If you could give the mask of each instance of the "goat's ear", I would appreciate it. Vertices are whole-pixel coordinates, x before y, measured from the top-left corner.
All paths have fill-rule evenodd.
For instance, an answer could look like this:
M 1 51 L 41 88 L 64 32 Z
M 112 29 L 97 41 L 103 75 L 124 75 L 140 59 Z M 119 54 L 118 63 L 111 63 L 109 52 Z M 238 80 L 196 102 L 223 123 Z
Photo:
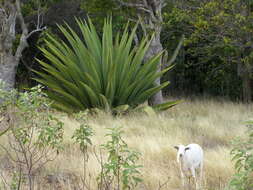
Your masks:
M 178 146 L 174 146 L 174 147 L 177 151 L 179 148 Z
M 190 147 L 186 147 L 185 150 L 186 151 L 190 149 Z

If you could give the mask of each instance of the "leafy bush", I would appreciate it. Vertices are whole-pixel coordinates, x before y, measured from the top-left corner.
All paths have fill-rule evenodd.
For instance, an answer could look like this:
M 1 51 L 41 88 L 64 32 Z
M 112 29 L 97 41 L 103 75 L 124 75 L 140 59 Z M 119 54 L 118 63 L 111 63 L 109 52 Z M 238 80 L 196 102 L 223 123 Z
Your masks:
M 115 127 L 113 128 L 109 128 L 110 132 L 105 136 L 109 136 L 111 138 L 105 144 L 101 145 L 104 150 L 108 153 L 107 162 L 102 164 L 102 169 L 98 178 L 99 189 L 103 190 L 104 189 L 135 189 L 142 180 L 140 177 L 140 173 L 139 168 L 143 166 L 135 164 L 139 159 L 140 153 L 136 151 L 130 149 L 126 143 L 122 138 L 123 130 L 122 132 L 122 127 Z
M 80 151 L 82 152 L 83 164 L 83 172 L 82 181 L 81 185 L 78 184 L 80 189 L 88 189 L 86 190 L 94 189 L 89 182 L 91 177 L 87 169 L 89 157 L 89 155 L 93 153 L 101 167 L 101 171 L 97 177 L 98 190 L 115 189 L 135 189 L 142 180 L 140 177 L 140 173 L 139 168 L 143 166 L 135 164 L 139 159 L 140 153 L 129 148 L 127 144 L 122 137 L 123 132 L 122 127 L 116 127 L 108 128 L 109 132 L 105 135 L 110 139 L 104 144 L 100 145 L 99 155 L 95 149 L 94 149 L 91 138 L 95 134 L 91 127 L 87 123 L 87 112 L 80 112 L 74 115 L 76 120 L 81 124 L 74 132 L 72 138 L 75 144 L 79 145 Z M 107 154 L 106 159 L 105 161 L 103 154 Z
M 42 91 L 42 86 L 38 86 L 31 89 L 29 92 L 19 93 L 15 90 L 11 91 L 5 91 L 0 89 L 2 103 L 0 107 L 0 117 L 4 114 L 3 125 L 9 129 L 7 132 L 8 136 L 8 145 L 0 145 L 0 146 L 6 153 L 9 159 L 15 167 L 12 172 L 14 181 L 10 183 L 14 186 L 16 190 L 22 188 L 22 183 L 28 183 L 28 187 L 25 189 L 33 190 L 35 177 L 38 171 L 48 162 L 53 160 L 58 154 L 59 150 L 62 150 L 63 132 L 63 123 L 59 121 L 56 117 L 54 117 L 50 110 L 51 102 Z
M 137 26 L 133 28 L 131 33 L 128 32 L 128 26 L 126 26 L 122 34 L 118 33 L 114 39 L 112 32 L 112 22 L 109 18 L 104 24 L 102 40 L 100 39 L 93 25 L 89 19 L 88 23 L 78 20 L 77 21 L 83 36 L 79 37 L 67 24 L 65 27 L 59 25 L 59 28 L 66 38 L 67 42 L 54 38 L 50 33 L 45 41 L 46 47 L 40 49 L 51 64 L 49 64 L 41 60 L 39 62 L 45 72 L 34 71 L 42 77 L 35 79 L 49 88 L 47 93 L 55 102 L 55 106 L 61 110 L 70 111 L 75 111 L 84 110 L 88 108 L 97 108 L 110 109 L 125 105 L 129 105 L 135 107 L 143 102 L 169 84 L 169 82 L 165 82 L 158 86 L 154 86 L 154 81 L 170 69 L 169 68 L 157 73 L 157 67 L 163 52 L 151 58 L 144 63 L 144 57 L 150 43 L 150 37 L 145 37 L 140 43 L 138 47 L 132 48 L 133 40 Z M 166 105 L 161 106 L 166 108 Z
M 248 123 L 248 137 L 246 140 L 238 139 L 234 142 L 234 147 L 231 153 L 233 156 L 233 160 L 235 161 L 235 165 L 236 173 L 232 179 L 230 183 L 230 187 L 233 189 L 238 190 L 252 190 L 253 188 L 253 121 L 249 122 Z

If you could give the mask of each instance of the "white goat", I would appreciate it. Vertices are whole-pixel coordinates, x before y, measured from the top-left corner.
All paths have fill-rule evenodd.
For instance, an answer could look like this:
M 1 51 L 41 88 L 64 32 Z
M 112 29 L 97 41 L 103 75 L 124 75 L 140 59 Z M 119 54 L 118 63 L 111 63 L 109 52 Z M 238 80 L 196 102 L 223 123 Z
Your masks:
M 184 178 L 185 176 L 190 177 L 192 176 L 194 179 L 195 184 L 197 190 L 199 187 L 197 177 L 196 175 L 197 171 L 196 172 L 197 169 L 200 170 L 199 173 L 199 179 L 200 184 L 201 184 L 203 172 L 203 157 L 204 157 L 202 148 L 197 144 L 190 144 L 186 146 L 182 145 L 175 146 L 173 147 L 177 149 L 177 162 L 179 163 L 182 182 L 183 186 L 185 186 Z

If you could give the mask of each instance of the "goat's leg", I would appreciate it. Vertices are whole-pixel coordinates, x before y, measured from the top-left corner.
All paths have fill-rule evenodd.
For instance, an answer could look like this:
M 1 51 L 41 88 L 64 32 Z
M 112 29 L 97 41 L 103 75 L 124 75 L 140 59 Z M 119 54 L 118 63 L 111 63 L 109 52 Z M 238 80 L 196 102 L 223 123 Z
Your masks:
M 200 165 L 200 170 L 199 175 L 200 173 L 199 177 L 199 179 L 200 187 L 201 187 L 203 183 L 203 162 L 201 162 Z
M 184 189 L 185 185 L 185 178 L 184 180 L 185 176 L 183 172 L 181 164 L 180 163 L 180 168 L 181 182 Z
M 191 176 L 188 176 L 188 180 L 187 189 L 191 190 Z
M 191 170 L 190 168 L 192 176 L 194 180 L 194 182 L 196 186 L 196 190 L 198 189 L 198 183 L 197 182 L 195 169 L 192 167 L 191 166 Z
M 181 178 L 182 186 L 185 187 L 185 177 L 183 172 L 181 171 L 180 170 L 181 176 Z

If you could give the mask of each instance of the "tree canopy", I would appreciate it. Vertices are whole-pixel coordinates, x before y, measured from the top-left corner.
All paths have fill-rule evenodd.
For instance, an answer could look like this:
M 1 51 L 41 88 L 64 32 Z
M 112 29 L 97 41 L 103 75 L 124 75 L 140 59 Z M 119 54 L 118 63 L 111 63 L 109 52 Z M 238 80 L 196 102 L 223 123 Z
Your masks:
M 129 0 L 73 0 L 69 1 L 63 0 L 20 0 L 21 6 L 21 12 L 24 18 L 25 24 L 28 28 L 28 33 L 36 29 L 38 18 L 41 22 L 41 28 L 45 26 L 48 27 L 46 31 L 60 38 L 64 38 L 57 29 L 57 24 L 62 24 L 66 22 L 72 27 L 74 31 L 79 32 L 74 18 L 90 18 L 98 30 L 98 34 L 102 36 L 103 22 L 107 16 L 112 16 L 113 22 L 113 34 L 123 30 L 123 26 L 130 21 L 130 31 L 137 22 L 140 22 L 133 44 L 138 45 L 138 38 L 147 35 L 147 31 L 158 33 L 157 40 L 162 44 L 159 48 L 154 44 L 156 50 L 168 52 L 161 58 L 172 57 L 183 34 L 185 38 L 183 46 L 178 53 L 173 71 L 164 75 L 161 80 L 166 81 L 170 80 L 172 84 L 167 88 L 163 88 L 163 94 L 186 95 L 203 95 L 220 96 L 235 100 L 242 100 L 249 103 L 252 99 L 252 60 L 253 56 L 252 51 L 252 40 L 253 1 L 247 0 L 226 0 L 222 1 L 218 0 L 175 1 L 163 0 L 158 1 L 148 0 L 141 1 Z M 43 59 L 43 55 L 37 47 L 43 45 L 44 32 L 33 33 L 27 40 L 28 45 L 22 52 L 22 56 L 19 62 L 16 77 L 16 87 L 21 89 L 25 86 L 32 86 L 36 84 L 32 79 L 36 75 L 30 71 L 33 69 L 41 70 L 39 64 L 35 61 L 35 57 Z M 17 21 L 15 36 L 15 40 L 13 40 L 13 51 L 18 47 L 20 38 L 22 33 L 22 25 Z M 5 11 L 4 6 L 17 1 L 11 1 L 1 0 L 0 16 L 10 13 Z M 161 17 L 155 26 L 156 30 L 152 30 L 155 22 L 151 15 Z M 162 5 L 160 16 L 155 8 L 160 4 Z M 161 59 L 162 68 L 166 66 Z M 1 37 L 4 31 L 0 31 Z M 159 25 L 160 31 L 156 29 Z M 2 27 L 4 23 L 0 23 Z

